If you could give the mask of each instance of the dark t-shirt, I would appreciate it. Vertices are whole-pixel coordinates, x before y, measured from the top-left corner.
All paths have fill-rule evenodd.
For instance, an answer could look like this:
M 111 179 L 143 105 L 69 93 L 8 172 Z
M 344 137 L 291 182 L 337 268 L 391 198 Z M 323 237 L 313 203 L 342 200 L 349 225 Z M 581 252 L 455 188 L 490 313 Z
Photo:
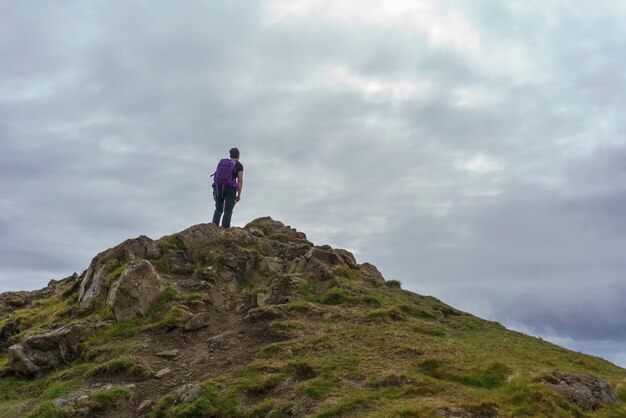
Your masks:
M 244 171 L 243 165 L 238 161 L 236 162 L 235 171 L 235 178 L 237 178 L 237 176 L 240 171 Z
M 238 174 L 239 172 L 243 172 L 244 170 L 243 165 L 238 161 L 236 161 L 236 163 L 234 173 L 234 178 L 233 176 L 234 182 L 232 183 L 237 184 Z

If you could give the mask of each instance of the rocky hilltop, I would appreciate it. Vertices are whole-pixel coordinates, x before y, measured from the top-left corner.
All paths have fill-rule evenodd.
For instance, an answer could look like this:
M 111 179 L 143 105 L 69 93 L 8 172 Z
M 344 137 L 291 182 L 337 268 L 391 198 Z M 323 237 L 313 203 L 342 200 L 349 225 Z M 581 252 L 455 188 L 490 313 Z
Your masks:
M 554 417 L 626 417 L 626 409 L 619 398 L 626 398 L 626 371 L 599 358 L 576 353 L 461 312 L 433 298 L 402 290 L 398 281 L 385 280 L 373 264 L 359 263 L 349 251 L 311 244 L 303 233 L 270 218 L 259 218 L 242 228 L 223 229 L 211 224 L 202 224 L 157 240 L 142 236 L 126 241 L 97 255 L 84 273 L 49 283 L 46 288 L 32 292 L 11 292 L 0 295 L 0 417 L 63 417 L 86 416 L 121 417 L 329 417 L 333 416 L 412 417 L 498 417 L 521 416 Z

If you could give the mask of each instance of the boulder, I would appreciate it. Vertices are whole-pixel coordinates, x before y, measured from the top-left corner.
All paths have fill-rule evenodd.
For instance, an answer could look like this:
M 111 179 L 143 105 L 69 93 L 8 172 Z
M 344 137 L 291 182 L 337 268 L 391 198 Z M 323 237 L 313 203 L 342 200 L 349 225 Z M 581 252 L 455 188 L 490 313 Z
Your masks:
M 546 384 L 554 389 L 586 412 L 596 410 L 605 405 L 616 404 L 620 404 L 619 397 L 613 388 L 604 380 L 598 377 L 590 375 L 569 375 L 563 374 L 557 371 L 553 371 L 550 375 L 546 376 L 544 380 Z
M 174 395 L 177 401 L 181 403 L 191 403 L 195 401 L 199 397 L 203 391 L 202 387 L 196 383 L 192 383 L 184 385 L 175 391 Z
M 195 315 L 184 325 L 183 329 L 186 331 L 193 331 L 205 327 L 209 326 L 211 322 L 211 317 L 210 313 L 206 312 L 202 312 Z
M 146 236 L 141 235 L 137 238 L 127 240 L 118 245 L 99 254 L 93 259 L 80 285 L 78 300 L 82 308 L 89 308 L 93 302 L 100 294 L 102 290 L 106 291 L 108 289 L 101 289 L 103 285 L 103 280 L 106 276 L 116 265 L 115 261 L 129 262 L 138 259 L 145 258 L 149 252 L 152 255 L 157 255 L 158 251 L 154 245 L 154 241 Z
M 99 323 L 95 324 L 78 324 L 65 326 L 44 334 L 27 336 L 21 343 L 9 347 L 9 365 L 14 371 L 26 374 L 35 375 L 47 370 L 51 369 L 78 359 L 82 353 L 84 342 L 95 333 L 97 329 L 111 325 L 108 323 Z
M 383 287 L 385 283 L 385 279 L 379 271 L 375 266 L 369 263 L 364 263 L 359 265 L 358 264 L 358 268 L 362 274 L 364 281 L 369 285 L 373 287 Z
M 130 263 L 117 280 L 112 285 L 109 292 L 107 300 L 107 304 L 112 307 L 117 321 L 121 321 L 130 319 L 140 316 L 145 316 L 149 308 L 166 288 L 165 282 L 159 277 L 151 263 L 145 260 L 138 260 Z
M 231 331 L 226 331 L 222 333 L 212 337 L 207 340 L 207 345 L 212 348 L 217 348 L 221 350 L 226 350 L 230 349 L 235 346 L 239 341 L 237 336 L 235 332 Z

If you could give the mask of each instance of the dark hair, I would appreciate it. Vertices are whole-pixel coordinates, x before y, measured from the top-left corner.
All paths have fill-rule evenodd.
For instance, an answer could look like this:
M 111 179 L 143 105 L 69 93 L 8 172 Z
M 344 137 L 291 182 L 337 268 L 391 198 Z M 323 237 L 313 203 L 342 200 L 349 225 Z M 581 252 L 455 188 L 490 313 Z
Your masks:
M 238 148 L 233 148 L 229 150 L 230 154 L 230 158 L 232 159 L 239 158 L 240 154 L 240 152 Z

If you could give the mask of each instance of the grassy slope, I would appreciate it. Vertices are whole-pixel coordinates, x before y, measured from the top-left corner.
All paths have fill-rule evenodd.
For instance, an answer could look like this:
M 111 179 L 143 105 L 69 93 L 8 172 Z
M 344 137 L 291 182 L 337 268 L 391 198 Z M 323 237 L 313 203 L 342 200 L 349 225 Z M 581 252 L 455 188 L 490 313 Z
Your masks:
M 194 404 L 173 406 L 170 397 L 163 397 L 154 409 L 154 416 L 200 416 L 212 413 L 221 416 L 281 416 L 282 411 L 296 406 L 308 415 L 320 417 L 341 416 L 438 416 L 441 408 L 459 409 L 476 414 L 505 416 L 569 417 L 573 416 L 626 417 L 626 407 L 605 408 L 592 414 L 585 414 L 538 381 L 541 376 L 555 369 L 565 373 L 590 373 L 606 379 L 626 402 L 626 371 L 601 359 L 573 352 L 538 339 L 507 330 L 500 325 L 457 312 L 435 299 L 421 296 L 395 288 L 376 289 L 365 288 L 355 271 L 337 270 L 336 278 L 345 290 L 332 289 L 324 295 L 314 296 L 306 285 L 300 288 L 302 302 L 285 305 L 282 309 L 289 314 L 272 322 L 268 329 L 292 338 L 260 348 L 256 361 L 204 383 L 205 392 Z M 55 411 L 46 407 L 52 399 L 71 392 L 105 359 L 114 359 L 137 350 L 137 341 L 146 333 L 164 332 L 159 328 L 144 321 L 130 321 L 102 331 L 90 342 L 86 359 L 34 380 L 12 377 L 0 378 L 0 417 L 20 416 L 24 408 L 31 409 L 39 403 L 39 411 Z M 69 319 L 68 308 L 73 302 L 73 295 L 66 299 L 56 296 L 15 314 L 32 324 L 31 330 L 49 327 Z M 185 300 L 187 295 L 177 295 L 165 292 L 165 300 Z M 7 363 L 6 352 L 0 352 L 0 368 Z M 157 308 L 167 310 L 163 299 Z
M 305 334 L 297 338 L 263 347 L 257 355 L 258 360 L 233 373 L 205 382 L 205 394 L 194 405 L 171 407 L 167 396 L 156 409 L 156 416 L 200 416 L 211 413 L 226 416 L 281 416 L 281 411 L 308 398 L 313 406 L 307 413 L 317 417 L 344 416 L 441 416 L 438 411 L 445 407 L 485 416 L 514 416 L 569 417 L 573 416 L 626 417 L 624 407 L 607 408 L 587 415 L 539 382 L 541 376 L 554 370 L 570 373 L 589 373 L 603 377 L 621 392 L 622 398 L 626 394 L 625 371 L 601 359 L 573 352 L 538 339 L 507 330 L 499 324 L 482 320 L 468 315 L 461 315 L 435 299 L 424 297 L 397 289 L 367 289 L 359 286 L 359 280 L 338 274 L 339 281 L 352 289 L 341 297 L 316 298 L 302 290 L 315 308 L 322 299 L 336 304 L 323 305 L 323 314 L 302 304 L 292 306 L 297 313 L 287 320 L 273 322 L 273 328 L 292 329 Z M 305 378 L 297 378 L 301 369 L 314 371 Z

